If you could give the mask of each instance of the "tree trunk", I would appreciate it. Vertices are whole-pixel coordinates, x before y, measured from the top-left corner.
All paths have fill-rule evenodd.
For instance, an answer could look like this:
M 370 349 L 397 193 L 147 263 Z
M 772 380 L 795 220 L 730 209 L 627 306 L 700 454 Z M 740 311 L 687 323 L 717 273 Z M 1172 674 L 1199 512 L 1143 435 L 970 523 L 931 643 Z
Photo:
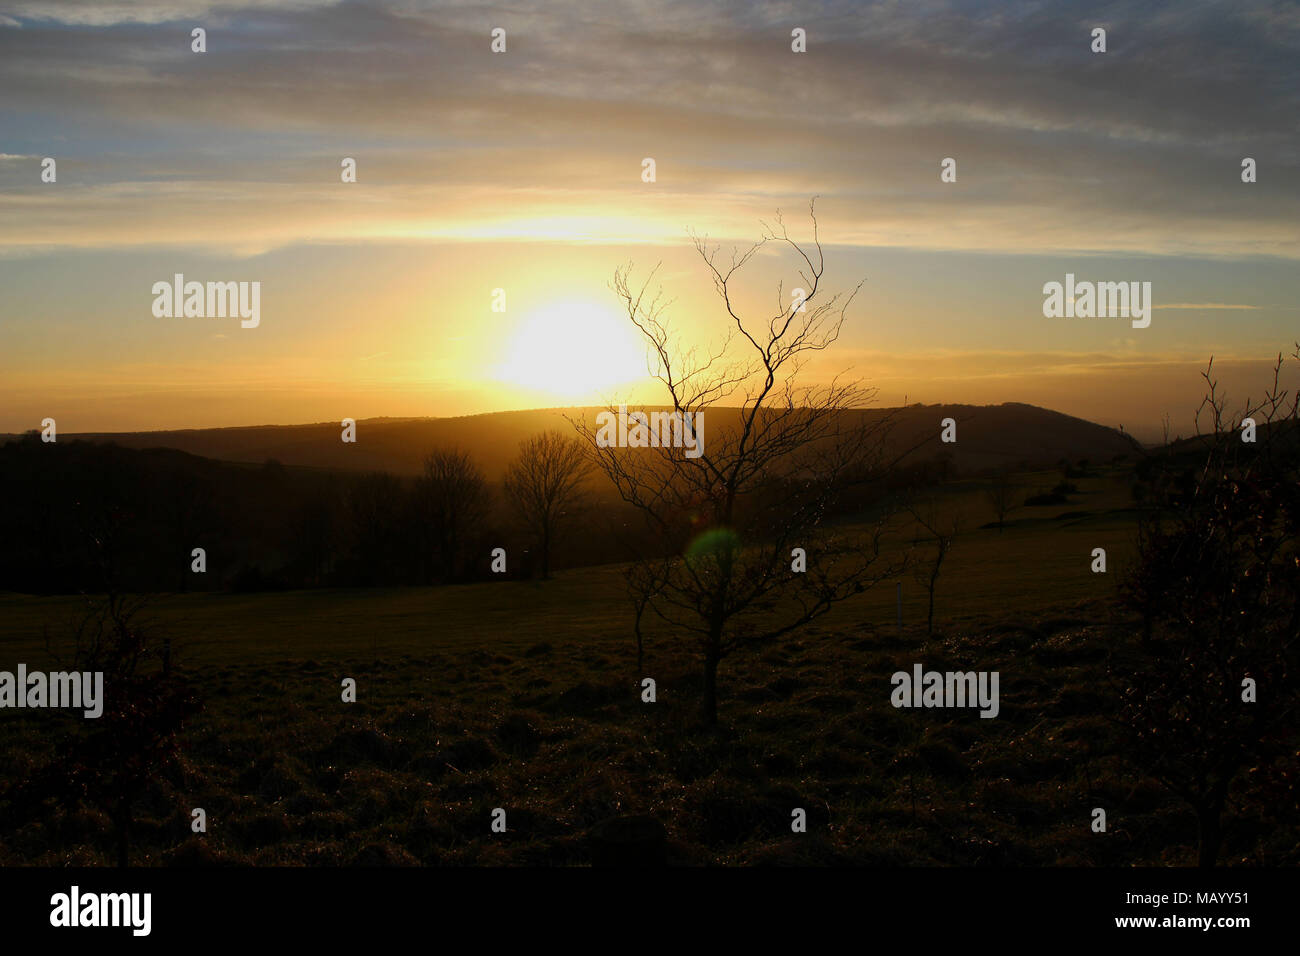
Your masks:
M 715 650 L 711 648 L 706 655 L 704 677 L 704 695 L 702 705 L 702 716 L 704 724 L 708 729 L 717 725 L 717 673 L 719 661 L 719 656 Z
M 637 676 L 638 684 L 644 677 L 643 652 L 643 637 L 641 627 L 641 620 L 645 605 L 642 603 L 637 603 L 635 611 L 635 618 L 634 627 L 637 649 Z
M 927 632 L 927 637 L 932 636 L 933 632 L 933 623 L 935 594 L 939 572 L 939 567 L 936 565 L 933 572 L 930 577 L 928 591 Z
M 733 555 L 726 553 L 720 564 L 720 580 L 713 594 L 710 607 L 708 640 L 706 646 L 703 718 L 706 728 L 714 728 L 717 723 L 717 671 L 721 656 L 723 632 L 726 619 L 724 604 L 731 576 Z M 734 491 L 729 488 L 721 527 L 731 527 L 732 511 L 734 500 Z
M 1207 802 L 1197 807 L 1199 845 L 1198 850 L 1198 868 L 1211 868 L 1215 866 L 1222 840 L 1221 818 L 1224 800 L 1216 797 L 1211 797 Z
M 128 800 L 121 800 L 118 805 L 116 814 L 117 858 L 117 867 L 126 868 L 129 864 L 129 850 L 131 819 L 131 808 Z

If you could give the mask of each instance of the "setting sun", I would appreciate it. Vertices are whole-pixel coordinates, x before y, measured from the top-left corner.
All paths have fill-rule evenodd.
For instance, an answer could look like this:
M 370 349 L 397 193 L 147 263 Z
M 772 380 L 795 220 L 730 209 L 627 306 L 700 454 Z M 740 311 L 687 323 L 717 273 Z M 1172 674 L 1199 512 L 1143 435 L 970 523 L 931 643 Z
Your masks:
M 613 310 L 594 303 L 569 301 L 552 304 L 531 312 L 508 345 L 505 361 L 495 370 L 498 381 L 516 386 L 538 389 L 562 399 L 590 398 L 599 389 L 641 380 L 647 376 L 644 352 L 628 319 Z

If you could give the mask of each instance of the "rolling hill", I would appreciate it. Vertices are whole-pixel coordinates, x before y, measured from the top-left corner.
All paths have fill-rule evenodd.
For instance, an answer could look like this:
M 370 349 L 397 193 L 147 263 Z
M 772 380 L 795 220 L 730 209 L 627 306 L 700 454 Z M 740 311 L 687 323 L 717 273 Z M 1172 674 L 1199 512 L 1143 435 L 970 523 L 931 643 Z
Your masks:
M 127 433 L 60 434 L 60 441 L 110 442 L 134 449 L 170 448 L 217 460 L 260 463 L 272 458 L 286 465 L 362 471 L 382 470 L 407 475 L 419 472 L 423 457 L 434 447 L 455 445 L 471 452 L 490 480 L 498 480 L 523 439 L 548 428 L 573 431 L 567 417 L 585 416 L 591 422 L 600 408 L 518 410 L 450 418 L 367 419 L 357 422 L 357 443 L 343 444 L 338 422 Z M 889 443 L 897 451 L 911 448 L 910 459 L 927 459 L 949 450 L 957 472 L 972 473 L 997 468 L 1054 465 L 1059 459 L 1101 461 L 1141 451 L 1138 442 L 1118 430 L 1043 408 L 1017 402 L 990 406 L 950 405 L 914 405 L 891 409 L 871 409 L 856 413 L 875 419 L 894 416 Z M 719 408 L 705 414 L 705 441 L 736 422 L 737 408 Z M 939 444 L 940 421 L 948 416 L 959 422 L 956 444 Z

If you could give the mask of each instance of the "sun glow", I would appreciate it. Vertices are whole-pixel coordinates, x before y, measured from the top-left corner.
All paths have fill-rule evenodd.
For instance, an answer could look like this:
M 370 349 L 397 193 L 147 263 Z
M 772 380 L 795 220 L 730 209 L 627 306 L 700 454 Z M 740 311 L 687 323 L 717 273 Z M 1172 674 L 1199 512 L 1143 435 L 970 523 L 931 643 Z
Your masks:
M 627 318 L 595 303 L 570 301 L 553 304 L 531 312 L 509 343 L 505 361 L 496 371 L 497 380 L 516 386 L 537 389 L 563 399 L 592 399 L 600 389 L 642 381 L 647 375 L 644 347 Z

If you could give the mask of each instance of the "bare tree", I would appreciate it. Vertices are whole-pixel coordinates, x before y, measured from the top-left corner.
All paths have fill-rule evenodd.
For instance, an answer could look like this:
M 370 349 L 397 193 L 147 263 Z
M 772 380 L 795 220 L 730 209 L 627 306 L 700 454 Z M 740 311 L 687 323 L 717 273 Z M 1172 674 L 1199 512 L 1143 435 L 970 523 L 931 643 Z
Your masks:
M 102 809 L 111 821 L 117 866 L 128 866 L 138 803 L 149 793 L 159 802 L 169 799 L 161 781 L 183 766 L 182 732 L 188 719 L 203 707 L 186 677 L 171 666 L 171 644 L 144 615 L 150 596 L 120 592 L 122 552 L 113 545 L 125 523 L 122 513 L 112 505 L 86 507 L 92 547 L 98 559 L 103 597 L 84 595 L 84 605 L 65 632 L 44 629 L 46 653 L 72 670 L 102 674 L 100 712 L 85 732 L 70 732 L 49 759 L 19 779 L 0 781 L 0 824 L 8 831 L 20 822 L 45 815 L 51 806 L 76 806 L 82 799 Z M 60 718 L 70 723 L 81 721 L 76 711 Z
M 418 545 L 424 569 L 423 576 L 427 583 L 437 574 L 445 581 L 455 581 L 463 571 L 466 550 L 475 531 L 486 519 L 490 502 L 488 488 L 483 474 L 467 453 L 456 448 L 434 450 L 424 460 L 423 471 L 415 483 L 414 508 L 421 539 Z
M 639 579 L 645 567 L 641 565 L 634 565 L 628 570 L 627 581 L 634 610 L 634 631 L 637 653 L 637 677 L 639 681 L 644 673 L 644 636 L 642 626 L 642 621 L 646 608 L 653 593 L 653 587 L 643 582 Z
M 349 547 L 352 565 L 350 571 L 357 582 L 367 586 L 391 583 L 399 581 L 408 568 L 400 544 L 403 535 L 402 482 L 397 476 L 386 472 L 375 472 L 355 476 L 349 483 L 345 498 L 349 530 Z
M 507 470 L 504 486 L 507 497 L 521 518 L 536 537 L 543 579 L 550 579 L 550 559 L 557 531 L 564 522 L 573 518 L 584 504 L 583 482 L 590 471 L 584 444 L 558 431 L 550 430 L 521 442 L 519 455 Z
M 1122 590 L 1129 606 L 1143 615 L 1140 636 L 1113 648 L 1110 669 L 1121 699 L 1117 714 L 1130 759 L 1186 801 L 1198 817 L 1200 866 L 1213 866 L 1224 838 L 1221 819 L 1235 785 L 1254 789 L 1260 806 L 1280 804 L 1293 784 L 1300 696 L 1294 678 L 1300 663 L 1300 403 L 1278 383 L 1284 360 L 1279 355 L 1272 382 L 1261 401 L 1247 400 L 1239 414 L 1231 414 L 1209 364 L 1205 372 L 1206 396 L 1197 414 L 1198 436 L 1175 456 L 1166 456 L 1147 472 L 1147 505 L 1140 520 L 1137 561 Z M 1245 417 L 1259 422 L 1255 442 L 1243 441 L 1240 431 Z M 1258 788 L 1271 777 L 1284 783 L 1273 795 Z
M 1003 467 L 995 473 L 990 483 L 984 490 L 985 496 L 995 513 L 999 534 L 1003 530 L 1006 516 L 1014 507 L 1014 498 L 1017 493 L 1018 489 L 1012 482 L 1009 469 Z
M 937 584 L 942 566 L 961 527 L 960 514 L 945 518 L 941 513 L 937 500 L 932 497 L 923 501 L 911 497 L 904 506 L 922 531 L 934 545 L 934 550 L 928 561 L 916 569 L 916 580 L 926 588 L 928 596 L 927 635 L 933 634 L 934 607 Z
M 658 555 L 642 556 L 637 573 L 629 576 L 638 613 L 648 609 L 659 621 L 695 637 L 703 666 L 703 720 L 708 727 L 717 723 L 717 673 L 724 656 L 791 632 L 892 573 L 878 567 L 880 523 L 862 533 L 830 529 L 824 519 L 849 481 L 875 478 L 887 418 L 870 419 L 862 410 L 875 392 L 836 377 L 824 385 L 799 385 L 796 380 L 807 359 L 835 343 L 856 290 L 827 297 L 820 287 L 825 264 L 812 208 L 812 245 L 806 249 L 790 237 L 779 217 L 756 244 L 720 265 L 717 248 L 694 236 L 695 247 L 710 273 L 726 314 L 728 332 L 719 345 L 706 349 L 685 346 L 672 328 L 662 291 L 649 292 L 657 268 L 634 290 L 628 266 L 615 271 L 612 286 L 647 346 L 651 374 L 662 384 L 672 420 L 690 425 L 694 440 L 623 449 L 604 440 L 589 420 L 573 421 L 594 459 L 624 500 L 639 509 L 656 539 Z M 742 317 L 737 302 L 736 273 L 770 246 L 794 256 L 804 295 L 788 298 L 778 284 L 776 312 L 764 317 Z M 806 570 L 798 570 L 796 548 L 804 551 Z

